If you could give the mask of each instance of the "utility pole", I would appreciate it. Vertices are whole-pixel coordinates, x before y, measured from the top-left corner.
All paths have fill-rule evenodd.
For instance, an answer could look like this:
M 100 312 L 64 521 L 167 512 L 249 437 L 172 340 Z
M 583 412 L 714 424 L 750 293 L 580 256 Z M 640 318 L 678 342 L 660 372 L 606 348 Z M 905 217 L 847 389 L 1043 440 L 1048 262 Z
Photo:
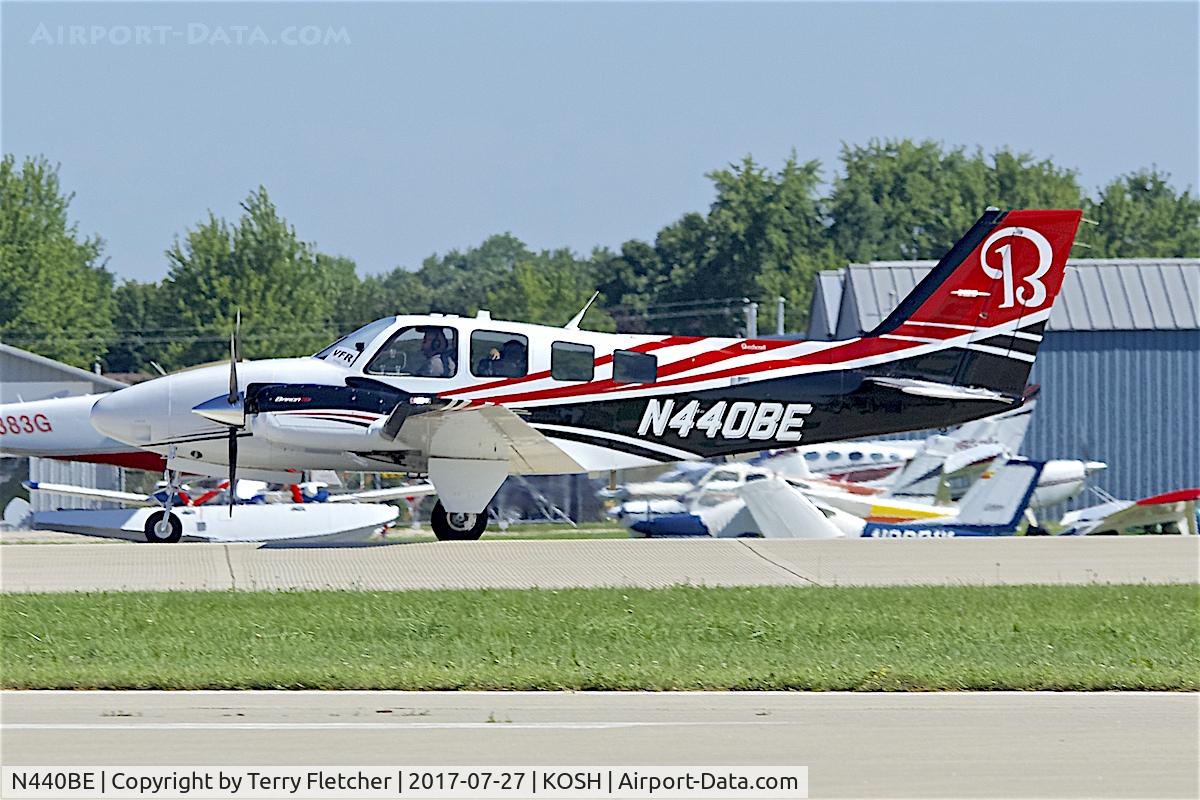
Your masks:
M 758 303 L 752 301 L 748 298 L 743 298 L 746 321 L 746 338 L 757 338 L 758 334 L 757 320 L 758 312 Z
M 781 336 L 785 334 L 785 306 L 786 302 L 784 296 L 778 296 L 777 301 L 776 333 Z

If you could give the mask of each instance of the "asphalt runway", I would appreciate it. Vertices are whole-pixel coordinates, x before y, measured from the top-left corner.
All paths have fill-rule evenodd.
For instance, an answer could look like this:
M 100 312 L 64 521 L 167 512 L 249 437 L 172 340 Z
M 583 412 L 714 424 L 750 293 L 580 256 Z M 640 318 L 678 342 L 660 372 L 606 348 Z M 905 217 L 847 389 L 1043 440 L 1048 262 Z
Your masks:
M 658 587 L 682 584 L 718 586 L 961 585 L 1132 583 L 1200 583 L 1200 537 L 1163 536 L 1159 537 L 1031 537 L 903 540 L 641 540 L 486 541 L 403 544 L 364 548 L 280 548 L 243 544 L 102 545 L 0 545 L 0 588 L 5 592 L 140 590 L 267 590 L 316 589 L 371 590 L 604 587 Z
M 511 765 L 808 765 L 811 797 L 1195 797 L 1200 795 L 1200 695 L 1151 693 L 693 693 L 119 692 L 38 692 L 4 692 L 0 723 L 0 741 L 6 765 Z

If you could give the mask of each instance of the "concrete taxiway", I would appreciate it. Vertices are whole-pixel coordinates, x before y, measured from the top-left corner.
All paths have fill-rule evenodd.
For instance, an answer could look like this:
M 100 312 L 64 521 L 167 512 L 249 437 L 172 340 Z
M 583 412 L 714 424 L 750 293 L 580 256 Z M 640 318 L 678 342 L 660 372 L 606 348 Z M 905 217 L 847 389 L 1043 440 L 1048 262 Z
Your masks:
M 317 589 L 371 590 L 604 587 L 657 587 L 681 584 L 718 586 L 961 585 L 1132 583 L 1194 583 L 1200 581 L 1200 537 L 1038 537 L 906 540 L 615 540 L 493 541 L 405 544 L 365 548 L 283 548 L 204 544 L 140 545 L 83 544 L 68 546 L 6 545 L 0 548 L 0 588 L 6 592 L 138 590 L 266 590 Z
M 1149 693 L 944 693 L 904 694 L 709 693 L 103 692 L 5 692 L 0 717 L 0 740 L 6 765 L 454 765 L 807 765 L 812 797 L 1195 797 L 1200 795 L 1200 695 Z

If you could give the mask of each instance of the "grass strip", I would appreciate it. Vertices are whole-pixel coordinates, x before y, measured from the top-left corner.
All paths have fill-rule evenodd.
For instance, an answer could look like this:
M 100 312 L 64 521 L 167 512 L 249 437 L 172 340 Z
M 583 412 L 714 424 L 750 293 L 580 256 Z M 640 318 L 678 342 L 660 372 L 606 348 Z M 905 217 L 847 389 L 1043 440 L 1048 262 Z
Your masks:
M 0 601 L 0 680 L 6 688 L 556 689 L 680 690 L 1199 690 L 1200 685 L 1200 588 L 1194 585 L 836 588 L 713 588 L 356 592 L 163 592 L 3 595 Z

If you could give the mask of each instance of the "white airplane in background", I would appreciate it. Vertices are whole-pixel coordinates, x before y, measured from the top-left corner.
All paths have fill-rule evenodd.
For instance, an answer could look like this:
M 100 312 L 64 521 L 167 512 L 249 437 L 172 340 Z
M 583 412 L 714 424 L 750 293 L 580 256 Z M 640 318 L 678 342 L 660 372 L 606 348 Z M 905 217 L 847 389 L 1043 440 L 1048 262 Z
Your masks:
M 487 525 L 485 508 L 507 475 L 581 473 L 714 457 L 954 425 L 1018 407 L 1063 275 L 1081 214 L 1078 210 L 988 211 L 885 320 L 870 333 L 847 340 L 815 342 L 589 332 L 579 328 L 586 307 L 562 328 L 493 320 L 486 311 L 471 319 L 433 314 L 381 318 L 310 357 L 240 363 L 236 324 L 229 367 L 201 367 L 141 383 L 105 396 L 92 406 L 91 422 L 102 435 L 166 457 L 169 471 L 265 480 L 294 483 L 296 471 L 318 469 L 403 472 L 428 476 L 440 499 L 430 522 L 439 538 L 477 539 Z
M 1188 488 L 1169 492 L 1135 501 L 1111 499 L 1101 504 L 1065 514 L 1062 520 L 1063 535 L 1113 535 L 1125 533 L 1162 533 L 1173 534 L 1186 533 L 1194 536 L 1198 534 L 1198 505 L 1200 501 L 1200 488 Z
M 968 423 L 949 433 L 929 436 L 922 442 L 874 441 L 795 449 L 805 460 L 811 478 L 828 477 L 842 482 L 857 483 L 886 490 L 886 495 L 893 498 L 945 503 L 961 498 L 997 456 L 1004 454 L 1015 457 L 1019 454 L 1037 403 L 1038 387 L 1030 387 L 1026 394 L 1026 402 L 1019 408 Z M 1095 473 L 1108 468 L 1104 462 L 1054 458 L 1045 462 L 1030 506 L 1035 509 L 1055 506 L 1067 502 L 1080 494 Z M 900 459 L 898 466 L 888 464 L 895 459 Z
M 671 513 L 649 514 L 641 518 L 631 516 L 625 520 L 634 536 L 653 537 L 710 536 L 721 538 L 833 538 L 844 537 L 891 538 L 944 538 L 970 536 L 1007 536 L 1019 533 L 1042 466 L 1041 462 L 1001 458 L 967 492 L 959 506 L 942 515 L 916 521 L 872 523 L 813 497 L 802 482 L 789 479 L 760 467 L 746 467 L 745 480 L 733 498 L 717 504 Z
M 107 394 L 84 395 L 0 404 L 0 455 L 15 457 L 35 457 L 114 465 L 126 468 L 160 472 L 166 470 L 166 459 L 161 455 L 114 439 L 99 432 L 90 421 L 92 406 Z
M 335 494 L 323 491 L 323 485 L 291 484 L 289 492 L 268 492 L 265 482 L 238 480 L 235 491 L 239 511 L 236 519 L 226 512 L 229 482 L 223 480 L 215 489 L 177 490 L 168 507 L 166 485 L 151 495 L 43 482 L 24 481 L 27 490 L 119 503 L 134 508 L 118 509 L 63 509 L 32 513 L 32 528 L 122 538 L 143 538 L 150 542 L 176 542 L 182 539 L 222 542 L 269 542 L 307 540 L 359 539 L 365 535 L 379 532 L 398 517 L 399 508 L 382 503 L 387 500 L 431 495 L 432 486 L 408 486 Z

